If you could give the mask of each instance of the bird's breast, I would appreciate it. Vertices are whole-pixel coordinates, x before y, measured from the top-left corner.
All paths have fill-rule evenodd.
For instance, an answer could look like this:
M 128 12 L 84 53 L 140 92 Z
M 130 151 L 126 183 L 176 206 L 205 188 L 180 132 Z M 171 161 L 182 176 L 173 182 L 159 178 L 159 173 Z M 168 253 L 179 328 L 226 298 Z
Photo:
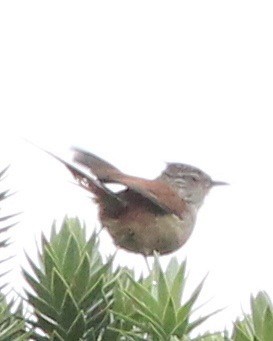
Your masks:
M 130 211 L 130 210 L 116 219 L 104 217 L 101 217 L 103 226 L 107 228 L 113 239 L 116 245 L 120 247 L 136 253 L 141 253 L 145 255 L 152 255 L 154 251 L 156 251 L 161 254 L 166 254 L 174 251 L 180 248 L 189 238 L 193 229 L 195 221 L 195 214 L 191 211 L 186 211 L 181 218 L 174 214 L 156 214 L 149 211 L 138 210 Z

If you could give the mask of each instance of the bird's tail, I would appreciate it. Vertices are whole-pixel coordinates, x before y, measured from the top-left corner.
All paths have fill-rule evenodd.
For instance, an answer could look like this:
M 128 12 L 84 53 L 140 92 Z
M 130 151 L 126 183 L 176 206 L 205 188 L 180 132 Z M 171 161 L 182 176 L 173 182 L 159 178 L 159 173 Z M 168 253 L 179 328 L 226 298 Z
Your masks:
M 121 200 L 115 193 L 111 191 L 103 185 L 99 178 L 95 179 L 90 176 L 83 171 L 72 164 L 51 152 L 38 146 L 30 141 L 26 141 L 28 142 L 60 162 L 70 171 L 81 187 L 94 194 L 94 195 L 98 202 L 103 202 L 106 207 L 111 207 L 117 209 L 124 207 L 128 204 Z
M 111 164 L 95 155 L 89 152 L 83 150 L 79 148 L 73 147 L 74 155 L 74 161 L 80 164 L 89 169 L 90 172 L 96 176 L 96 178 L 103 182 L 116 182 L 121 177 L 125 175 L 117 168 Z

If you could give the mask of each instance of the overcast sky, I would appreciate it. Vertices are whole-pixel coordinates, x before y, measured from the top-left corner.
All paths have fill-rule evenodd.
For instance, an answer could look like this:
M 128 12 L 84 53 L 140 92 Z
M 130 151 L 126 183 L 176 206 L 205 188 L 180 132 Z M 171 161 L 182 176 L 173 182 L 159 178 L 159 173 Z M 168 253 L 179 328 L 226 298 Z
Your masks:
M 41 229 L 48 233 L 53 218 L 61 219 L 66 213 L 79 216 L 87 221 L 90 229 L 98 225 L 95 208 L 84 192 L 77 189 L 70 174 L 57 162 L 23 141 L 22 136 L 69 159 L 69 146 L 74 145 L 88 149 L 134 175 L 153 177 L 159 174 L 166 160 L 192 164 L 204 170 L 215 179 L 230 182 L 230 187 L 217 187 L 211 191 L 199 213 L 195 231 L 186 245 L 175 254 L 180 260 L 188 258 L 189 290 L 209 272 L 201 302 L 213 298 L 203 309 L 204 313 L 227 306 L 225 310 L 206 324 L 204 328 L 223 328 L 241 313 L 241 305 L 246 311 L 250 293 L 265 288 L 273 298 L 272 257 L 273 222 L 272 213 L 273 169 L 272 161 L 273 63 L 273 10 L 271 1 L 98 1 L 2 1 L 0 5 L 0 166 L 11 165 L 6 185 L 18 193 L 5 206 L 6 210 L 24 212 L 13 234 L 12 252 L 16 253 L 13 275 L 14 285 L 18 288 L 22 284 L 17 279 L 24 249 L 31 254 L 35 254 L 35 239 L 39 239 Z M 140 256 L 119 252 L 117 262 L 144 269 L 145 264 Z M 113 251 L 106 234 L 102 234 L 102 252 Z M 162 257 L 163 264 L 170 258 Z

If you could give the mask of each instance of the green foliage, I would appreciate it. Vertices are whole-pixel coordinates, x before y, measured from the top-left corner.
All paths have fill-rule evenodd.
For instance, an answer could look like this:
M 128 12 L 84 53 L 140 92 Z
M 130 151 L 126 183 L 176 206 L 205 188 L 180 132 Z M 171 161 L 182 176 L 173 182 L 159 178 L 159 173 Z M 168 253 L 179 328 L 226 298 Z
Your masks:
M 178 264 L 177 259 L 173 257 L 164 273 L 161 267 L 158 256 L 156 255 L 153 269 L 148 277 L 136 281 L 130 273 L 124 274 L 128 277 L 119 282 L 119 288 L 116 292 L 112 311 L 114 315 L 120 322 L 120 329 L 115 328 L 125 337 L 134 336 L 141 340 L 145 339 L 152 340 L 173 340 L 175 336 L 179 341 L 206 320 L 211 314 L 192 321 L 191 316 L 193 311 L 193 307 L 197 300 L 203 286 L 203 282 L 196 288 L 189 299 L 183 304 L 181 304 L 185 282 L 185 262 Z
M 134 272 L 124 268 L 113 271 L 111 259 L 104 261 L 98 251 L 98 240 L 95 234 L 87 241 L 85 231 L 78 219 L 65 219 L 58 234 L 54 224 L 49 242 L 42 235 L 42 249 L 39 255 L 39 267 L 29 258 L 33 274 L 24 271 L 24 275 L 30 287 L 27 293 L 29 303 L 33 308 L 36 321 L 31 323 L 35 329 L 32 338 L 36 340 L 99 340 L 103 341 L 112 340 L 189 341 L 272 341 L 273 329 L 273 313 L 272 304 L 268 296 L 264 293 L 259 293 L 256 298 L 251 299 L 252 314 L 235 323 L 232 339 L 226 333 L 207 334 L 193 338 L 190 333 L 216 312 L 193 319 L 194 306 L 202 289 L 204 281 L 195 289 L 189 298 L 185 301 L 183 296 L 186 279 L 185 274 L 186 262 L 179 264 L 175 258 L 171 260 L 164 272 L 160 265 L 159 258 L 156 254 L 153 268 L 148 276 L 136 280 Z
M 25 324 L 22 313 L 22 307 L 20 306 L 16 310 L 14 307 L 14 302 L 7 303 L 3 294 L 2 295 L 2 291 L 8 284 L 4 282 L 1 286 L 0 291 L 0 341 L 8 341 L 12 340 L 17 341 L 29 340 L 30 333 L 25 332 Z M 0 217 L 0 252 L 9 245 L 9 239 L 7 233 L 11 227 L 15 225 L 14 223 L 10 223 L 10 220 L 18 214 L 12 214 L 10 215 L 5 215 Z M 0 193 L 0 211 L 2 207 L 2 203 L 10 196 L 9 190 L 5 190 Z M 2 182 L 5 177 L 8 167 L 0 172 L 0 182 Z M 9 258 L 5 258 L 0 260 L 1 265 L 7 262 Z M 1 272 L 0 278 L 4 276 L 6 272 Z
M 0 341 L 7 341 L 11 340 L 18 341 L 29 340 L 30 334 L 25 332 L 25 324 L 22 313 L 22 307 L 20 306 L 16 311 L 12 313 L 11 310 L 14 302 L 7 304 L 3 296 L 1 294 L 0 301 Z
M 42 250 L 39 256 L 40 266 L 36 265 L 29 259 L 33 274 L 24 271 L 24 275 L 30 287 L 27 293 L 28 301 L 32 306 L 37 320 L 34 324 L 36 328 L 35 340 L 142 340 L 174 340 L 174 337 L 180 340 L 202 323 L 212 314 L 193 320 L 191 318 L 193 307 L 202 289 L 203 282 L 197 287 L 189 299 L 183 305 L 181 303 L 185 282 L 185 262 L 179 264 L 173 257 L 164 274 L 156 255 L 153 269 L 147 278 L 134 279 L 134 272 L 124 269 L 112 270 L 112 258 L 104 263 L 98 251 L 98 241 L 95 235 L 86 241 L 85 229 L 80 225 L 79 219 L 65 219 L 58 234 L 54 225 L 49 242 L 42 236 Z
M 9 239 L 6 234 L 10 229 L 10 228 L 16 224 L 12 223 L 14 224 L 9 223 L 10 219 L 11 219 L 19 214 L 12 214 L 10 215 L 0 216 L 0 249 L 7 247 L 9 243 Z M 0 193 L 0 211 L 2 207 L 2 203 L 10 196 L 9 190 L 5 190 L 1 192 Z M 0 172 L 0 182 L 2 182 L 5 177 L 7 171 L 9 167 L 6 167 L 5 169 Z M 1 259 L 1 263 L 6 260 Z
M 234 341 L 273 341 L 273 306 L 271 301 L 268 295 L 264 292 L 259 292 L 256 297 L 251 297 L 251 315 L 246 315 L 242 321 L 237 321 L 234 326 L 234 332 L 233 337 Z
M 24 271 L 25 277 L 32 290 L 28 290 L 28 301 L 33 306 L 35 315 L 37 319 L 36 325 L 46 336 L 42 336 L 37 332 L 35 338 L 39 340 L 53 339 L 58 340 L 97 340 L 110 322 L 108 308 L 112 303 L 113 298 L 112 294 L 116 272 L 111 271 L 111 259 L 104 264 L 97 248 L 97 240 L 94 234 L 87 242 L 84 230 L 77 219 L 68 219 L 63 222 L 60 232 L 56 233 L 55 225 L 49 242 L 42 237 L 42 252 L 39 256 L 40 262 L 40 268 L 28 259 L 34 274 L 32 275 Z
M 230 341 L 230 339 L 227 334 L 227 332 L 225 333 L 216 333 L 212 334 L 208 333 L 207 335 L 200 336 L 196 338 L 190 340 L 195 341 Z

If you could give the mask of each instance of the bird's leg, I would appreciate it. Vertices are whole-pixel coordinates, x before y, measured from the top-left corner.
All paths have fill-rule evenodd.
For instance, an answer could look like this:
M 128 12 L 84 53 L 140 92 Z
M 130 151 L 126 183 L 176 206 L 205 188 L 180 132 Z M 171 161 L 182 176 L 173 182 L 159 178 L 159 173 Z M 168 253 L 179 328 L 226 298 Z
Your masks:
M 102 225 L 101 228 L 98 230 L 97 235 L 98 237 L 104 228 Z
M 143 255 L 145 261 L 149 274 L 150 274 L 152 270 L 149 264 L 148 259 L 146 255 Z
M 114 260 L 117 254 L 120 249 L 121 248 L 117 247 L 113 255 L 112 256 L 113 261 Z

